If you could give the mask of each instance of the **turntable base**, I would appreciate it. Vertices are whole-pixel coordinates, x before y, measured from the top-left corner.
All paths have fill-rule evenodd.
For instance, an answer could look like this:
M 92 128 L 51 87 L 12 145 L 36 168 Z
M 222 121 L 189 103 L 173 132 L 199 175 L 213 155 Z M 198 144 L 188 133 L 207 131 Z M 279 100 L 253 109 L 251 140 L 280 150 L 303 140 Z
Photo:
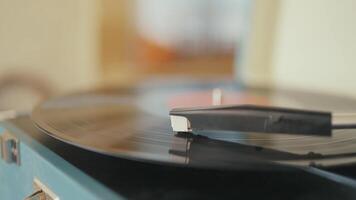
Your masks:
M 9 134 L 19 140 L 19 155 L 20 163 L 16 163 L 6 162 L 4 158 L 0 161 L 0 189 L 0 199 L 24 199 L 35 192 L 34 185 L 34 181 L 38 180 L 55 194 L 60 200 L 65 199 L 122 199 L 119 195 L 113 192 L 85 173 L 66 160 L 62 155 L 69 154 L 70 149 L 61 152 L 61 147 L 49 138 L 45 137 L 34 128 L 28 117 L 20 117 L 22 118 L 7 122 L 0 123 L 1 135 Z M 72 155 L 78 159 L 78 154 Z
M 28 116 L 24 116 L 11 120 L 1 122 L 2 134 L 6 132 L 19 140 L 20 163 L 10 163 L 0 160 L 0 199 L 23 199 L 33 193 L 33 183 L 34 179 L 38 180 L 55 194 L 60 200 L 71 199 L 207 199 L 236 199 L 240 198 L 259 199 L 265 198 L 282 199 L 355 199 L 356 192 L 352 186 L 343 185 L 334 181 L 302 171 L 277 171 L 269 172 L 214 170 L 157 165 L 153 163 L 147 163 L 125 160 L 86 150 L 67 144 L 43 134 L 35 128 Z M 351 177 L 356 177 L 356 172 L 349 167 L 345 166 L 341 169 L 336 169 Z

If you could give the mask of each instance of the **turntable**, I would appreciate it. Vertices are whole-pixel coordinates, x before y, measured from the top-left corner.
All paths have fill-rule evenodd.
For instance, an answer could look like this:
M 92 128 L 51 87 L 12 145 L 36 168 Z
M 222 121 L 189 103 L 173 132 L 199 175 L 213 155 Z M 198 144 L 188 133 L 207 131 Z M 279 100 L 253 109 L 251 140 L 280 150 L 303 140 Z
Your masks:
M 238 105 L 251 104 L 266 107 L 286 107 L 290 109 L 317 110 L 323 113 L 329 112 L 333 113 L 333 123 L 347 124 L 351 121 L 355 122 L 356 104 L 354 99 L 299 91 L 248 89 L 231 82 L 221 82 L 209 83 L 193 81 L 179 83 L 171 82 L 159 82 L 128 88 L 87 91 L 50 99 L 37 106 L 32 113 L 2 113 L 10 116 L 0 124 L 3 130 L 1 135 L 2 153 L 0 176 L 6 178 L 1 180 L 0 195 L 1 199 L 88 199 L 236 199 L 240 198 L 259 199 L 265 198 L 278 199 L 356 199 L 356 174 L 354 169 L 356 162 L 356 132 L 352 126 L 345 129 L 335 129 L 325 134 L 324 129 L 310 131 L 316 134 L 287 134 L 282 131 L 264 133 L 259 131 L 239 130 L 234 132 L 214 129 L 210 130 L 201 129 L 185 132 L 173 132 L 169 115 L 171 109 L 184 107 L 209 106 L 213 104 Z M 19 185 L 16 193 L 10 193 L 9 186 Z M 5 184 L 3 180 L 11 180 L 11 184 Z

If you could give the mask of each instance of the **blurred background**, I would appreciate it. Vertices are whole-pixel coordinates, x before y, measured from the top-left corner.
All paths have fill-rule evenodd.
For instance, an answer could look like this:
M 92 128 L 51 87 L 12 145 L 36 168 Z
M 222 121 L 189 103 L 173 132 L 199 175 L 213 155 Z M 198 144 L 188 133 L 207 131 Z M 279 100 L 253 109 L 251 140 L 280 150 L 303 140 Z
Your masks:
M 83 89 L 112 86 L 122 87 L 161 78 L 177 77 L 183 81 L 187 78 L 210 80 L 233 80 L 251 87 L 270 87 L 289 88 L 337 94 L 356 97 L 356 36 L 356 26 L 354 22 L 356 18 L 356 1 L 352 0 L 165 0 L 39 0 L 35 1 L 15 0 L 0 0 L 0 110 L 14 109 L 27 110 L 40 101 L 51 96 Z

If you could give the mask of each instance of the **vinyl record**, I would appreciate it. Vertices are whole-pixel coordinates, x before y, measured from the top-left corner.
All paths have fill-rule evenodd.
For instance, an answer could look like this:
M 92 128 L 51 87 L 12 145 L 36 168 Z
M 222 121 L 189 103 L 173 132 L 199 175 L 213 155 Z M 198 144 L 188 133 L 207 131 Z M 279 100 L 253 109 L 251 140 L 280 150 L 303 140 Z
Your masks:
M 356 112 L 356 100 L 326 95 L 293 91 L 263 90 L 244 89 L 232 83 L 213 83 L 187 82 L 183 84 L 168 82 L 159 82 L 157 83 L 128 89 L 85 92 L 51 99 L 36 107 L 32 114 L 32 119 L 36 125 L 47 134 L 62 141 L 93 151 L 124 159 L 188 166 L 215 168 L 244 169 L 266 169 L 266 166 L 301 166 L 316 165 L 325 167 L 346 165 L 356 162 L 356 130 L 344 130 L 334 131 L 332 137 L 319 137 L 239 132 L 235 133 L 219 132 L 199 132 L 192 134 L 176 134 L 171 130 L 168 112 L 171 108 L 191 106 L 202 106 L 211 104 L 211 94 L 213 89 L 219 88 L 223 93 L 222 104 L 256 104 L 330 111 L 341 113 L 349 113 Z

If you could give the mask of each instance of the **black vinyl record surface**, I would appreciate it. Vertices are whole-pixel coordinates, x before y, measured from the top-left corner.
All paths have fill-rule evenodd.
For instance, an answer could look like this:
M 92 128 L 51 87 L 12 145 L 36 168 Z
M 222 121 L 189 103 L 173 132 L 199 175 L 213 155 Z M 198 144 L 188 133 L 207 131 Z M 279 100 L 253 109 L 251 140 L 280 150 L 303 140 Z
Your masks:
M 218 88 L 223 92 L 223 104 L 257 104 L 338 112 L 337 113 L 356 113 L 356 100 L 326 95 L 292 91 L 275 91 L 244 89 L 232 83 L 210 83 L 190 82 L 183 84 L 177 84 L 166 82 L 159 82 L 154 84 L 127 89 L 86 92 L 51 99 L 43 103 L 33 110 L 32 119 L 39 128 L 51 136 L 60 140 L 86 149 L 113 156 L 126 159 L 157 163 L 211 168 L 248 169 L 273 169 L 280 166 L 305 166 L 314 165 L 326 167 L 346 165 L 356 163 L 356 130 L 342 130 L 334 131 L 332 137 L 319 137 L 239 132 L 235 133 L 215 132 L 200 132 L 192 134 L 175 134 L 170 127 L 169 114 L 170 108 L 203 105 L 209 105 L 211 101 L 211 90 Z

